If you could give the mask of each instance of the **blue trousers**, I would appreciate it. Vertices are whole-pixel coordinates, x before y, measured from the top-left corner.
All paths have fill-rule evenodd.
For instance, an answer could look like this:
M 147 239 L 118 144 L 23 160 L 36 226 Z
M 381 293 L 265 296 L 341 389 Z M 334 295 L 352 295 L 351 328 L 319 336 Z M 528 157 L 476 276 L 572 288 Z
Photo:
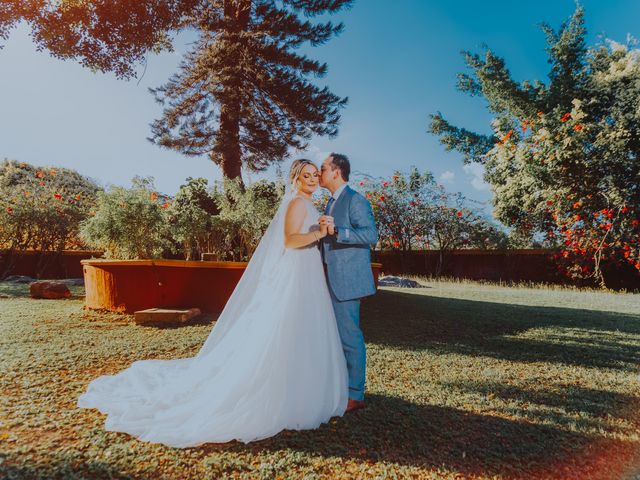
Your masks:
M 356 400 L 364 400 L 366 368 L 366 350 L 363 335 L 359 326 L 360 320 L 360 299 L 340 301 L 336 298 L 330 284 L 329 289 L 331 297 L 347 365 L 349 381 L 349 398 Z

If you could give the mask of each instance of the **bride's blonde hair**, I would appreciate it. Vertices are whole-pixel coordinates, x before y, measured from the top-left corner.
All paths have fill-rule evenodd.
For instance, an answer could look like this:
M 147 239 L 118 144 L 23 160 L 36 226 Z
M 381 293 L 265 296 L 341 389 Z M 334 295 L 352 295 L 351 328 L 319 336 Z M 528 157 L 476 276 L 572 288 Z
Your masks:
M 317 170 L 319 170 L 315 163 L 310 160 L 306 159 L 296 159 L 291 165 L 289 173 L 289 182 L 293 189 L 297 190 L 298 188 L 297 182 L 301 174 L 304 167 L 308 165 L 312 165 Z

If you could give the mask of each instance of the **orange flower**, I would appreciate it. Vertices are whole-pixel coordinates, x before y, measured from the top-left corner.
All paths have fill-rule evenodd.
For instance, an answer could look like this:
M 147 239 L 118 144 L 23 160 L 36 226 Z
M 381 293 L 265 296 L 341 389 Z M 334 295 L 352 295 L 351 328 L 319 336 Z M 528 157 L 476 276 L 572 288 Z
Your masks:
M 541 111 L 536 114 L 541 117 L 542 116 L 545 114 Z
M 583 130 L 583 128 L 584 128 L 582 124 L 577 124 L 574 126 L 574 130 L 578 132 L 579 131 Z
M 155 201 L 157 200 L 158 196 L 157 192 L 152 192 L 150 195 L 151 201 Z
M 168 208 L 170 204 L 169 202 L 165 202 L 161 207 L 162 208 Z
M 49 174 L 55 176 L 57 173 L 58 172 L 54 169 L 53 169 L 49 171 Z
M 45 173 L 41 171 L 38 171 L 36 174 L 37 177 L 39 178 L 43 178 L 45 175 Z
M 505 136 L 499 143 L 502 144 L 504 144 L 511 136 L 513 132 L 513 129 L 510 129 Z
M 38 184 L 41 186 L 45 186 L 45 182 L 42 182 L 42 181 Z
M 79 201 L 81 197 L 81 195 L 79 194 L 75 196 L 75 199 Z
M 566 112 L 561 118 L 561 121 L 564 122 L 568 121 L 571 117 L 571 113 L 570 112 Z

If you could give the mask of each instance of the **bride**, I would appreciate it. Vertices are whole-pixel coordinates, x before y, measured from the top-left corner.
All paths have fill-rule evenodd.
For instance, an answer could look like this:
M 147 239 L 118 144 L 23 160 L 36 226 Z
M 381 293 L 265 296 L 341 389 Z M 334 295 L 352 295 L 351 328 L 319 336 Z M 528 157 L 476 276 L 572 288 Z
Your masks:
M 176 447 L 190 447 L 209 442 L 227 442 L 235 439 L 245 443 L 272 436 L 285 429 L 314 429 L 332 417 L 344 415 L 348 399 L 348 380 L 346 363 L 317 243 L 327 232 L 327 225 L 318 225 L 318 215 L 311 198 L 319 183 L 319 170 L 311 161 L 302 159 L 293 162 L 285 195 L 239 282 L 205 342 L 195 357 L 169 360 L 139 360 L 115 375 L 104 375 L 93 380 L 77 402 L 80 408 L 95 408 L 106 414 L 105 430 L 129 433 L 141 440 Z

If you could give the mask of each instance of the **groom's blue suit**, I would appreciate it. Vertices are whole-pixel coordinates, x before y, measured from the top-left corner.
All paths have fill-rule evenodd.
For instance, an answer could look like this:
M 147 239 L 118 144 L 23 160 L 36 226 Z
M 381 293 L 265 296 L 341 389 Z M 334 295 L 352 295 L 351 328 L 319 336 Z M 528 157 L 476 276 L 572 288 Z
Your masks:
M 376 245 L 378 236 L 371 205 L 364 197 L 347 185 L 336 200 L 330 200 L 324 213 L 334 217 L 334 223 L 338 230 L 337 236 L 325 236 L 320 246 L 324 263 L 326 264 L 326 275 L 348 368 L 349 378 L 349 398 L 356 400 L 364 400 L 366 353 L 362 332 L 359 326 L 360 308 L 360 298 L 374 294 L 376 290 L 370 262 L 370 246 Z

